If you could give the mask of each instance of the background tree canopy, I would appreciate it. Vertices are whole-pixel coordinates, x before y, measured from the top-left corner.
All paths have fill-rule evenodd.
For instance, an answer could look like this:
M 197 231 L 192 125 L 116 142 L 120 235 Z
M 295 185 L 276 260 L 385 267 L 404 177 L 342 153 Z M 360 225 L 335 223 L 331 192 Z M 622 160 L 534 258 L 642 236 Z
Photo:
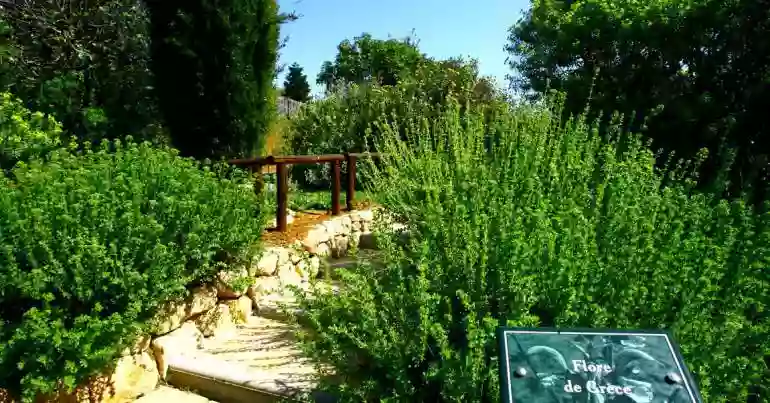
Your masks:
M 369 33 L 365 33 L 351 41 L 346 39 L 338 45 L 338 52 L 334 61 L 325 61 L 317 78 L 317 84 L 324 84 L 328 90 L 337 82 L 358 83 L 373 81 L 383 85 L 395 85 L 399 79 L 409 72 L 415 70 L 420 61 L 427 57 L 418 50 L 416 41 L 412 38 L 380 40 L 373 38 Z
M 283 95 L 300 102 L 305 102 L 309 100 L 311 91 L 310 86 L 307 80 L 307 76 L 303 73 L 303 68 L 296 63 L 293 63 L 289 68 L 289 70 L 283 85 Z
M 653 148 L 675 153 L 677 157 L 693 158 L 701 148 L 708 148 L 710 153 L 701 170 L 703 186 L 717 182 L 721 169 L 730 159 L 734 160 L 727 193 L 751 192 L 756 200 L 761 200 L 768 174 L 768 156 L 770 152 L 766 107 L 770 102 L 770 8 L 754 0 L 699 0 L 694 2 L 675 0 L 644 2 L 625 0 L 608 2 L 596 0 L 563 1 L 535 0 L 530 11 L 510 29 L 508 51 L 511 57 L 508 62 L 518 73 L 512 83 L 531 96 L 541 96 L 549 88 L 567 93 L 565 113 L 579 113 L 589 106 L 593 117 L 600 117 L 606 124 L 613 110 L 625 114 L 628 129 L 642 131 L 653 140 Z

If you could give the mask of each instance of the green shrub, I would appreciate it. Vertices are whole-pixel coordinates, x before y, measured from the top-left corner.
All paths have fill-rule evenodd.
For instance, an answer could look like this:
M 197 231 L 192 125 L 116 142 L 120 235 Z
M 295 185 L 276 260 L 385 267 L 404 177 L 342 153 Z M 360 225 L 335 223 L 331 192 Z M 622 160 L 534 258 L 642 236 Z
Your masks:
M 13 170 L 13 181 L 3 177 L 0 189 L 0 371 L 0 386 L 29 400 L 37 394 L 51 392 L 61 384 L 70 388 L 111 364 L 119 352 L 143 330 L 161 303 L 182 294 L 186 287 L 210 278 L 225 264 L 235 264 L 250 251 L 264 224 L 254 210 L 259 206 L 253 191 L 242 186 L 241 172 L 201 166 L 193 161 L 178 157 L 174 150 L 153 148 L 148 144 L 105 142 L 100 150 L 86 150 L 76 154 L 61 151 L 53 152 L 46 163 L 34 160 Z
M 12 167 L 18 162 L 41 156 L 60 146 L 62 141 L 60 125 L 52 118 L 39 112 L 32 113 L 23 106 L 21 102 L 8 93 L 1 93 L 0 98 L 0 169 L 8 169 Z
M 740 201 L 730 202 L 694 192 L 691 180 L 672 178 L 663 187 L 664 176 L 654 169 L 654 156 L 637 138 L 617 136 L 608 144 L 580 120 L 560 126 L 549 110 L 519 106 L 511 115 L 500 115 L 486 128 L 479 112 L 461 116 L 457 105 L 438 119 L 411 126 L 405 142 L 396 128 L 384 126 L 378 149 L 389 154 L 379 169 L 369 166 L 378 203 L 407 223 L 412 236 L 407 248 L 399 247 L 395 239 L 382 238 L 386 266 L 379 274 L 364 269 L 342 273 L 344 286 L 338 296 L 302 300 L 301 307 L 309 313 L 308 330 L 301 333 L 305 352 L 337 373 L 333 380 L 323 380 L 323 388 L 350 402 L 497 402 L 499 390 L 495 328 L 502 325 L 523 326 L 663 328 L 672 330 L 707 402 L 761 401 L 769 397 L 770 373 L 770 213 L 753 211 Z M 492 133 L 497 141 L 490 147 L 484 132 Z
M 430 60 L 423 63 L 415 72 L 404 78 L 395 86 L 381 86 L 374 84 L 350 84 L 330 94 L 327 98 L 307 104 L 292 121 L 291 149 L 294 154 L 334 154 L 350 152 L 376 151 L 376 142 L 372 142 L 370 138 L 378 138 L 380 131 L 373 123 L 384 119 L 398 127 L 404 127 L 416 120 L 438 116 L 446 106 L 447 97 L 451 95 L 459 99 L 461 104 L 469 103 L 488 106 L 490 110 L 495 110 L 504 104 L 494 88 L 486 85 L 487 81 L 479 78 L 474 64 L 459 60 L 453 60 L 438 62 Z M 313 165 L 299 165 L 292 167 L 292 178 L 304 187 L 329 188 L 330 168 L 328 164 Z M 359 183 L 365 183 L 363 172 L 358 172 Z M 347 166 L 342 166 L 343 175 L 347 173 Z

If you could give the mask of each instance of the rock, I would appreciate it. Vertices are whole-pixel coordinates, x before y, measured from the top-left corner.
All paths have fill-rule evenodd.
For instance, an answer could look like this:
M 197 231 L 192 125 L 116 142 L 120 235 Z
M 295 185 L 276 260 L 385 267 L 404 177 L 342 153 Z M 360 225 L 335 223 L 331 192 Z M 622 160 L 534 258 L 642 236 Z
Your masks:
M 303 280 L 303 276 L 297 271 L 295 266 L 291 265 L 287 265 L 282 267 L 279 271 L 277 275 L 279 280 L 280 288 L 283 291 L 283 286 L 288 285 L 298 285 L 302 284 Z
M 259 277 L 255 279 L 254 287 L 256 291 L 260 297 L 266 295 L 278 292 L 280 292 L 282 288 L 279 277 Z
M 91 378 L 79 386 L 72 392 L 60 392 L 50 396 L 39 396 L 34 402 L 41 403 L 58 403 L 62 402 L 71 403 L 90 403 L 94 402 L 103 403 L 120 403 L 133 401 L 138 397 L 150 392 L 156 388 L 159 382 L 159 375 L 157 365 L 151 354 L 147 350 L 136 354 L 131 354 L 121 357 L 109 371 Z M 16 403 L 5 390 L 0 389 L 0 403 Z
M 333 219 L 334 220 L 328 220 L 321 224 L 321 225 L 325 227 L 327 232 L 329 236 L 333 236 L 340 232 L 340 224 L 337 220 Z
M 223 302 L 229 309 L 232 319 L 233 323 L 240 324 L 248 322 L 248 317 L 252 315 L 252 303 L 251 299 L 247 296 L 243 296 L 235 300 L 230 300 Z
M 322 243 L 317 246 L 315 251 L 315 255 L 322 257 L 328 256 L 330 252 L 330 248 L 328 244 L 329 243 Z
M 366 233 L 367 233 L 371 232 L 372 226 L 372 222 L 370 221 L 361 221 L 361 226 L 360 228 L 361 232 Z
M 359 213 L 358 212 L 354 212 L 349 215 L 349 216 L 353 224 L 361 221 L 361 217 Z
M 244 284 L 241 289 L 233 289 L 232 281 L 239 277 L 248 277 L 248 272 L 244 267 L 235 271 L 223 271 L 218 273 L 215 282 L 218 298 L 223 299 L 233 299 L 238 298 L 245 293 L 248 284 Z
M 260 301 L 261 295 L 257 286 L 252 284 L 247 290 L 247 297 L 249 297 L 252 303 L 252 312 L 258 312 L 260 307 Z
M 216 306 L 218 293 L 216 287 L 209 285 L 194 288 L 188 298 L 188 307 L 187 318 L 200 314 L 212 309 Z
M 144 351 L 138 354 L 125 356 L 119 359 L 110 380 L 112 390 L 105 391 L 105 399 L 101 402 L 121 402 L 130 401 L 141 395 L 149 392 L 155 389 L 159 381 L 159 374 L 157 365 L 155 361 L 148 351 Z
M 353 221 L 351 227 L 351 233 L 361 232 L 363 223 L 362 221 Z
M 269 248 L 270 251 L 278 256 L 278 260 L 277 265 L 279 266 L 286 263 L 290 261 L 290 256 L 291 250 L 287 248 L 281 247 L 272 247 L 274 248 Z
M 297 251 L 293 251 L 291 252 L 289 262 L 294 265 L 295 265 L 300 262 L 303 258 L 304 252 Z
M 230 309 L 227 304 L 221 303 L 223 304 L 218 304 L 212 309 L 204 313 L 195 319 L 195 325 L 204 337 L 221 336 L 226 336 L 234 334 L 236 330 L 236 327 L 232 317 Z
M 311 229 L 307 234 L 303 242 L 302 242 L 304 249 L 313 254 L 316 253 L 316 249 L 319 244 L 329 241 L 330 234 L 326 227 L 322 224 L 318 224 Z
M 374 212 L 371 210 L 365 210 L 363 211 L 358 212 L 361 221 L 372 222 L 374 219 Z
M 341 257 L 346 256 L 349 246 L 349 240 L 347 236 L 339 235 L 335 237 L 335 243 L 333 248 L 331 252 L 333 257 L 337 258 Z
M 261 257 L 258 262 L 256 266 L 256 276 L 272 276 L 276 272 L 278 265 L 279 256 L 274 253 L 266 251 Z
M 183 355 L 202 348 L 203 336 L 194 323 L 190 322 L 185 322 L 180 328 L 166 335 L 156 338 L 152 342 L 152 350 L 157 363 L 157 368 L 161 378 L 165 380 L 167 372 L 168 366 L 166 357 L 170 355 Z
M 206 311 L 214 307 L 217 301 L 217 289 L 213 286 L 203 286 L 193 289 L 188 297 L 183 300 L 174 300 L 166 302 L 155 315 L 155 325 L 152 332 L 153 335 L 163 335 L 179 328 L 185 321 L 191 317 Z
M 152 329 L 151 333 L 154 335 L 163 335 L 178 329 L 184 322 L 187 318 L 187 314 L 188 310 L 187 301 L 181 300 L 171 300 L 162 305 L 152 320 Z
M 148 334 L 144 335 L 140 335 L 131 346 L 125 348 L 121 354 L 121 356 L 125 356 L 137 354 L 148 350 L 150 346 L 151 338 L 152 337 Z M 2 403 L 1 399 L 0 403 Z
M 349 233 L 352 226 L 352 220 L 350 216 L 347 215 L 340 218 L 339 221 L 342 227 L 346 229 L 346 231 L 344 231 Z

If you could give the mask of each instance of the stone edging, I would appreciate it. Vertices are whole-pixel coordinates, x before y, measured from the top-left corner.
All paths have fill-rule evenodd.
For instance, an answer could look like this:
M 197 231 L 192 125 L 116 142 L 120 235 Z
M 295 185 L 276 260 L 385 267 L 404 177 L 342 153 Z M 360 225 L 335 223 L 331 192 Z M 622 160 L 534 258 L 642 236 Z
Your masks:
M 235 334 L 237 324 L 245 323 L 248 317 L 255 313 L 259 314 L 260 306 L 271 297 L 287 294 L 288 286 L 303 286 L 319 275 L 322 258 L 328 256 L 336 257 L 343 256 L 353 247 L 374 248 L 374 239 L 371 229 L 375 218 L 374 209 L 349 213 L 335 217 L 313 227 L 304 239 L 297 241 L 289 247 L 266 247 L 251 267 L 242 269 L 240 273 L 223 272 L 218 274 L 215 282 L 193 289 L 186 299 L 166 304 L 158 314 L 154 333 L 144 339 L 152 341 L 142 344 L 150 349 L 157 364 L 159 377 L 166 380 L 169 364 L 173 357 L 195 354 L 202 348 L 204 337 L 228 337 Z M 233 275 L 248 278 L 250 283 L 243 285 L 244 289 L 233 289 L 229 284 Z
M 351 247 L 374 248 L 374 238 L 371 231 L 375 217 L 374 210 L 364 210 L 337 216 L 313 227 L 302 241 L 298 240 L 289 247 L 268 247 L 255 259 L 256 263 L 235 273 L 220 272 L 213 283 L 194 288 L 184 299 L 168 302 L 161 307 L 155 316 L 152 334 L 140 336 L 132 346 L 124 350 L 112 371 L 99 378 L 103 384 L 105 378 L 113 385 L 109 394 L 95 401 L 127 401 L 154 390 L 161 379 L 166 380 L 170 362 L 199 355 L 205 337 L 228 337 L 235 334 L 238 324 L 245 323 L 248 317 L 259 312 L 260 306 L 271 297 L 285 294 L 289 285 L 302 286 L 319 275 L 322 258 L 328 256 L 337 257 L 344 256 Z M 85 394 L 95 396 L 94 386 L 89 383 L 77 389 L 74 395 Z M 242 289 L 233 289 L 230 281 L 233 277 L 248 278 L 248 283 L 240 282 Z M 10 402 L 4 394 L 0 389 L 0 403 Z

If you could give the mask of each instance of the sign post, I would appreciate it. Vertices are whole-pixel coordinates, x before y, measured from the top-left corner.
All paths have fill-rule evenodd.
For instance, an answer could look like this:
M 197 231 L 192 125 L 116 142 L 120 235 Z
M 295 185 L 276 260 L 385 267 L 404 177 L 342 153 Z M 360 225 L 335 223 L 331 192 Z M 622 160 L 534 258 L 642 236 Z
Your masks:
M 674 341 L 668 332 L 644 331 L 508 328 L 501 328 L 497 331 L 500 350 L 500 371 L 502 403 L 702 403 L 702 399 Z

